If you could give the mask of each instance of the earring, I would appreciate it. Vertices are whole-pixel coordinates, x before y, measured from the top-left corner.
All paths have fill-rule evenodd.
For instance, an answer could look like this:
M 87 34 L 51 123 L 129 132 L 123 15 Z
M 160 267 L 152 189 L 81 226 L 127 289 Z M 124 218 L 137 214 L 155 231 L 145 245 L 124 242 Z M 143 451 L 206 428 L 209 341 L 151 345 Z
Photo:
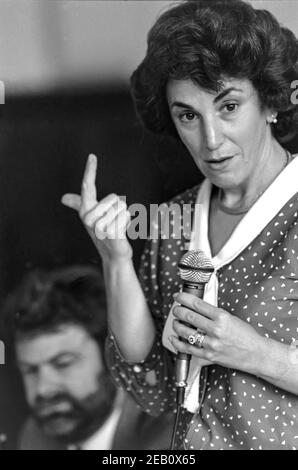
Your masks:
M 275 124 L 277 123 L 277 115 L 274 115 L 273 113 L 272 118 L 272 123 Z

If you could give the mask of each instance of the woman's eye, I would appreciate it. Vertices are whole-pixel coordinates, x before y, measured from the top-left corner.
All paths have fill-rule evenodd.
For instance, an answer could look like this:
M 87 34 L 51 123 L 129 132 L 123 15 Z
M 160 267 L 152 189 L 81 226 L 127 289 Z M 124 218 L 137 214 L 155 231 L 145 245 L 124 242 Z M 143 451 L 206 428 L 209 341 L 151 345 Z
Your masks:
M 236 103 L 228 103 L 224 105 L 224 110 L 228 111 L 229 113 L 234 111 L 238 108 L 238 104 Z
M 196 114 L 192 112 L 187 112 L 180 115 L 180 120 L 183 122 L 189 122 L 193 121 L 196 117 Z

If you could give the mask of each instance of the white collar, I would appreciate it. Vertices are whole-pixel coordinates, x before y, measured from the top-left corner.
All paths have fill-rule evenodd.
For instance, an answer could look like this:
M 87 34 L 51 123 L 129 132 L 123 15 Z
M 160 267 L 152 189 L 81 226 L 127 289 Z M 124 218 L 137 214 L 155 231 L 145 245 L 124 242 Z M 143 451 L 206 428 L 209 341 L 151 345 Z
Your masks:
M 208 223 L 210 199 L 212 185 L 208 178 L 204 180 L 197 195 L 196 205 L 200 205 L 199 209 L 200 217 L 197 217 L 195 211 L 194 224 L 190 245 L 190 249 L 202 249 L 211 260 L 216 270 L 225 264 L 229 263 L 243 251 L 274 217 L 278 212 L 286 203 L 298 190 L 298 158 L 294 158 L 277 177 L 240 221 L 228 240 L 216 256 L 212 257 L 208 236 Z

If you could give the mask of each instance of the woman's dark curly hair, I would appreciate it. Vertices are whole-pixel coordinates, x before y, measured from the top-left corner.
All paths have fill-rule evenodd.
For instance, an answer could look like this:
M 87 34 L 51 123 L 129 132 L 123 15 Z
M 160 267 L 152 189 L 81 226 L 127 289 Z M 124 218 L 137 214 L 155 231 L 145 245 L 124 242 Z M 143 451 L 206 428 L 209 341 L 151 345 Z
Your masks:
M 137 113 L 146 127 L 153 132 L 178 137 L 170 115 L 166 99 L 165 88 L 169 79 L 191 79 L 195 83 L 209 91 L 219 92 L 223 77 L 249 79 L 257 91 L 262 105 L 278 112 L 278 123 L 272 127 L 276 138 L 280 138 L 293 132 L 298 122 L 298 107 L 291 102 L 291 82 L 298 78 L 298 41 L 290 30 L 281 26 L 270 12 L 256 9 L 241 0 L 185 0 L 161 15 L 149 32 L 147 54 L 142 62 L 131 76 L 131 90 Z

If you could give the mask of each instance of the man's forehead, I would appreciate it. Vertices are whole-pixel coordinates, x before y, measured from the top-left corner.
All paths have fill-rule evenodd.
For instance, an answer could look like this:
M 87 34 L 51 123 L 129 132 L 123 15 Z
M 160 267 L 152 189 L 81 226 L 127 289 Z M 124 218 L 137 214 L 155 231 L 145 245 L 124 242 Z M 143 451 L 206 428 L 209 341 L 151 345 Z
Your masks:
M 58 355 L 65 353 L 72 353 L 81 352 L 84 345 L 91 337 L 87 331 L 82 326 L 66 324 L 68 325 L 63 325 L 55 330 L 46 332 L 42 332 L 33 336 L 23 337 L 18 340 L 17 339 L 16 348 L 18 358 L 23 361 L 29 360 L 36 363 L 46 362 Z

